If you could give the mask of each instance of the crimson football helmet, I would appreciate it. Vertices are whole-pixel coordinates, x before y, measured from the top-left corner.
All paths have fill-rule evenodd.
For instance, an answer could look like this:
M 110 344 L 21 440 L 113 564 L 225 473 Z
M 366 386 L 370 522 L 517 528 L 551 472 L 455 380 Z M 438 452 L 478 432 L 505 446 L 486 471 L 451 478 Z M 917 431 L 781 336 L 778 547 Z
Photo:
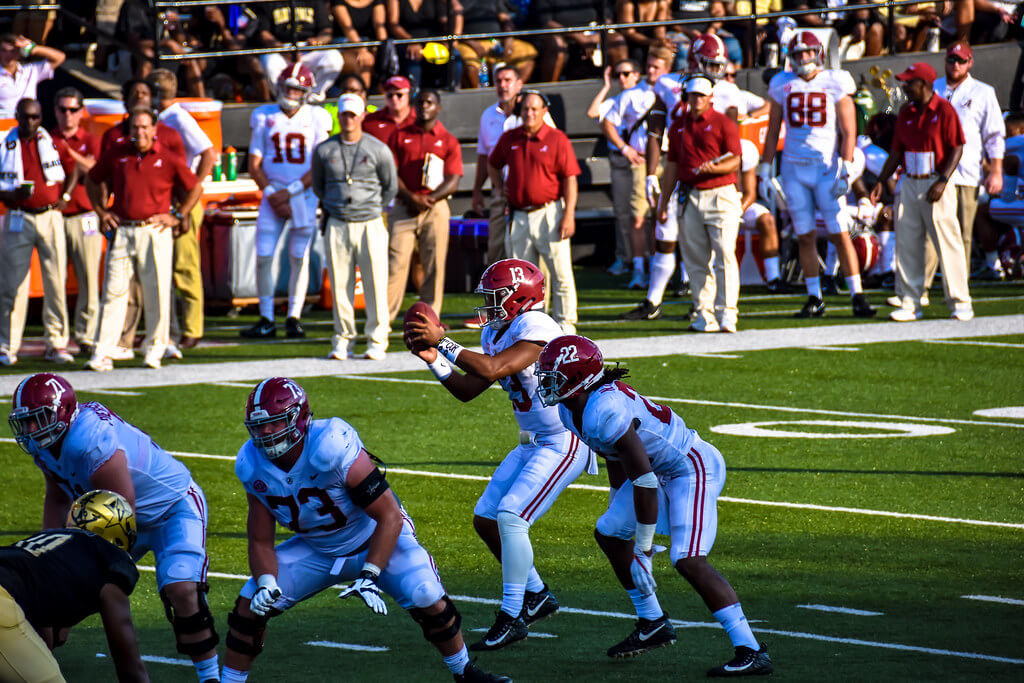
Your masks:
M 308 97 L 315 87 L 315 79 L 311 71 L 299 61 L 287 66 L 279 75 L 276 83 L 278 102 L 282 109 L 289 111 L 297 109 L 306 103 Z M 302 92 L 301 98 L 297 99 L 288 96 L 288 89 L 295 89 Z
M 880 242 L 875 232 L 869 228 L 850 230 L 850 237 L 860 265 L 860 272 L 865 273 L 877 263 L 880 253 Z
M 484 296 L 484 305 L 475 308 L 480 325 L 496 326 L 511 319 L 523 312 L 543 306 L 544 296 L 544 276 L 537 266 L 525 260 L 510 258 L 495 262 L 485 270 L 475 292 Z
M 794 72 L 801 76 L 808 76 L 816 70 L 824 67 L 824 47 L 815 34 L 809 31 L 799 31 L 790 41 L 788 48 L 789 59 Z M 796 54 L 805 51 L 811 52 L 811 58 L 805 61 L 797 60 Z
M 714 34 L 700 34 L 692 43 L 687 56 L 688 67 L 691 74 L 704 74 L 716 81 L 724 76 L 728 62 L 727 51 L 724 43 L 720 37 Z
M 1013 226 L 998 239 L 999 259 L 1005 275 L 1010 278 L 1017 278 L 1024 277 L 1024 228 L 1017 226 Z
M 575 395 L 593 385 L 603 377 L 604 371 L 603 356 L 595 343 L 586 337 L 574 335 L 566 335 L 555 338 L 544 346 L 535 365 L 535 375 L 539 383 L 538 393 L 544 405 L 551 406 Z
M 12 399 L 12 411 L 9 416 L 9 424 L 16 439 L 23 450 L 30 453 L 30 442 L 34 442 L 43 448 L 47 448 L 59 440 L 78 414 L 78 402 L 72 386 L 62 377 L 49 373 L 37 373 L 23 380 L 16 389 Z
M 244 422 L 254 445 L 267 459 L 273 460 L 287 453 L 304 440 L 313 419 L 305 390 L 291 379 L 279 377 L 262 380 L 250 394 L 246 405 Z M 275 425 L 279 428 L 271 430 L 267 425 Z

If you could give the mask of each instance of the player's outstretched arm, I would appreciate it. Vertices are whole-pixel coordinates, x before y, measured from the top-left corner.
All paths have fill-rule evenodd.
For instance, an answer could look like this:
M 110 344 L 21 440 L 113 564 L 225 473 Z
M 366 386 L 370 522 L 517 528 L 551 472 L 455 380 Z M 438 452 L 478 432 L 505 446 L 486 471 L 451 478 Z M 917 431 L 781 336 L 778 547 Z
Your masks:
M 150 680 L 140 655 L 131 614 L 129 598 L 120 587 L 114 584 L 107 584 L 100 590 L 100 611 L 110 651 L 117 673 L 118 682 L 146 682 Z
M 248 509 L 247 524 L 247 549 L 250 569 L 252 576 L 257 578 L 266 574 L 276 576 L 278 572 L 277 558 L 274 549 L 274 543 L 276 527 L 276 521 L 262 502 L 251 494 L 247 494 Z

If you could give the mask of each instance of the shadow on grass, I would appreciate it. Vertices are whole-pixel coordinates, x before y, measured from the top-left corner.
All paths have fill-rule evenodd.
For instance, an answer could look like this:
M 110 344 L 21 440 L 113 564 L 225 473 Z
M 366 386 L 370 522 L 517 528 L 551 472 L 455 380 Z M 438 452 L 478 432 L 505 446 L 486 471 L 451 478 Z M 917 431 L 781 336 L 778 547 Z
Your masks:
M 1024 472 L 981 472 L 959 471 L 932 471 L 910 470 L 867 470 L 845 469 L 795 468 L 745 467 L 729 467 L 730 472 L 790 473 L 813 474 L 844 474 L 867 475 L 902 475 L 967 477 L 1024 479 Z

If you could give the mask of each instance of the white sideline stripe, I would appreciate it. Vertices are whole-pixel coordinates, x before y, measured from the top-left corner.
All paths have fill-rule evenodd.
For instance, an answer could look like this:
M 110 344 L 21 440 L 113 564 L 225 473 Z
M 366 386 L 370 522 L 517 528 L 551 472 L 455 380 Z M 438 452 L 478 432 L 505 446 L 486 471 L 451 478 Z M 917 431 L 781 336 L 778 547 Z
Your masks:
M 129 391 L 109 389 L 93 389 L 82 392 L 85 393 L 91 393 L 107 395 L 121 396 L 132 397 L 143 396 L 144 392 Z
M 680 355 L 692 357 L 707 358 L 734 359 L 739 359 L 743 357 L 742 355 L 712 353 L 686 352 Z
M 402 378 L 381 377 L 365 375 L 337 375 L 337 379 L 353 379 L 371 381 L 399 383 L 417 384 L 435 386 L 441 387 L 440 381 L 435 380 L 418 380 Z M 503 390 L 499 384 L 495 383 L 487 388 L 492 389 Z
M 828 351 L 853 352 L 861 351 L 859 347 L 828 346 L 806 346 L 805 349 L 812 350 Z
M 1024 344 L 1020 343 L 977 341 L 939 340 L 922 340 L 923 343 L 932 344 L 959 345 L 965 345 L 1006 348 L 1024 348 Z
M 885 614 L 882 612 L 869 611 L 843 607 L 814 604 L 802 604 L 796 606 L 799 608 L 818 611 L 839 613 L 860 616 L 881 616 Z
M 874 641 L 821 635 L 804 632 L 798 632 L 752 627 L 753 631 L 767 634 L 836 643 L 880 648 L 981 660 L 1012 664 L 1024 664 L 1024 659 L 1015 659 L 982 654 Z M 592 610 L 560 606 L 559 612 L 563 613 L 631 620 L 635 620 L 636 615 L 627 613 Z M 461 595 L 451 595 L 452 600 L 459 602 L 493 605 L 500 605 L 500 600 Z M 669 619 L 674 626 L 682 628 L 722 628 L 717 622 L 694 622 Z M 249 579 L 247 576 L 209 572 L 207 576 L 217 578 L 232 578 Z M 155 567 L 138 565 L 138 569 L 146 571 L 155 571 Z
M 1024 600 L 1018 599 L 1006 598 L 998 596 L 976 595 L 962 595 L 961 598 L 980 601 L 991 602 L 1020 606 L 1024 606 Z
M 389 651 L 389 647 L 377 646 L 372 646 L 352 644 L 327 641 L 310 641 L 305 643 L 306 645 L 320 647 L 367 652 L 385 652 Z
M 147 662 L 191 667 L 193 664 L 191 660 L 182 658 L 173 658 L 158 656 L 142 655 L 140 660 Z
M 215 382 L 211 382 L 210 385 L 235 388 L 245 388 L 250 389 L 256 386 L 259 382 L 246 382 L 224 381 L 219 381 Z

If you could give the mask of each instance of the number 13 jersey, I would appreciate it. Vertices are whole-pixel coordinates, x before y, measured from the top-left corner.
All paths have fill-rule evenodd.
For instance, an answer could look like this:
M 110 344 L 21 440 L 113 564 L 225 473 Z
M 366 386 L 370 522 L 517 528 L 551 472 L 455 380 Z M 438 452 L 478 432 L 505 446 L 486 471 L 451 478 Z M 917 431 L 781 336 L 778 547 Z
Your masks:
M 822 70 L 808 81 L 791 72 L 780 72 L 772 78 L 769 87 L 769 96 L 782 107 L 786 133 L 783 155 L 797 160 L 808 161 L 822 161 L 828 166 L 834 161 L 838 137 L 836 103 L 844 97 L 854 95 L 856 87 L 852 76 L 845 70 Z
M 284 113 L 278 104 L 265 104 L 254 109 L 251 116 L 251 137 L 249 153 L 262 158 L 262 168 L 269 181 L 279 189 L 302 177 L 311 167 L 312 152 L 317 145 L 328 138 L 332 126 L 331 115 L 320 106 L 304 105 L 290 117 Z

